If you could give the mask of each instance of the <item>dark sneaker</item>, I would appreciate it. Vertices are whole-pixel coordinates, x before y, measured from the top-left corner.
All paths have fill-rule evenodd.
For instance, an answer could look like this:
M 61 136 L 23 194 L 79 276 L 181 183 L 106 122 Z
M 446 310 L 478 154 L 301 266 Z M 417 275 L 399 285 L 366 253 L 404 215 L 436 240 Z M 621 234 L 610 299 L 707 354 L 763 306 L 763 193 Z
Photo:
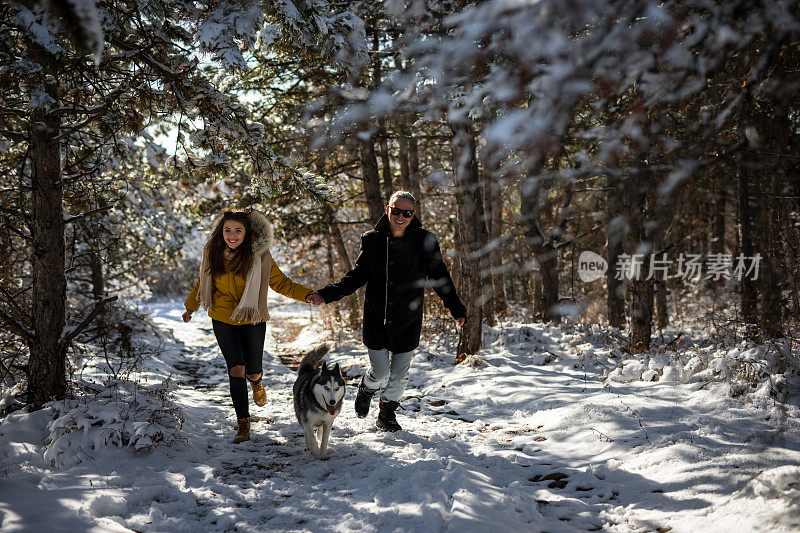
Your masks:
M 355 411 L 358 417 L 362 418 L 366 417 L 369 411 L 371 401 L 375 391 L 370 392 L 365 388 L 363 377 L 362 380 L 358 387 L 355 402 Z
M 376 425 L 378 429 L 393 432 L 403 430 L 396 419 L 395 412 L 399 406 L 399 402 L 393 401 L 385 401 L 381 400 L 379 404 L 379 414 L 376 421 Z

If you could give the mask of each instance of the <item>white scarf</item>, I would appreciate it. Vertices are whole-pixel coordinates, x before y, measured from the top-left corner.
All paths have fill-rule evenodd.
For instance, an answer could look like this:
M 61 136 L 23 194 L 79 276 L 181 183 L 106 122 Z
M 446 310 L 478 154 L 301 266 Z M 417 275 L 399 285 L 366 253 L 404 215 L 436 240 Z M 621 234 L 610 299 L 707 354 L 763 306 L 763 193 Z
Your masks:
M 268 249 L 259 254 L 254 254 L 246 279 L 244 290 L 237 306 L 231 315 L 231 321 L 245 323 L 258 323 L 269 319 L 269 313 L 267 307 L 267 296 L 272 259 Z M 208 243 L 204 248 L 200 269 L 200 283 L 198 288 L 197 297 L 202 306 L 211 311 L 212 307 L 214 286 L 212 277 L 209 270 Z

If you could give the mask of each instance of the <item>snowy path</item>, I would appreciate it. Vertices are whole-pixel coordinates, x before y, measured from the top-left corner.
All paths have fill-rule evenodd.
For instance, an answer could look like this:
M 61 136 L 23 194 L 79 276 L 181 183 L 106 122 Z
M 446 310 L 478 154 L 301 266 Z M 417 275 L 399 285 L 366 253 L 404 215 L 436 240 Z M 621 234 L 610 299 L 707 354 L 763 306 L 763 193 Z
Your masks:
M 180 321 L 180 301 L 161 301 L 147 306 L 157 322 L 183 344 L 170 345 L 151 369 L 153 381 L 172 372 L 181 384 L 175 395 L 186 416 L 181 443 L 141 455 L 109 445 L 94 450 L 89 460 L 56 470 L 42 461 L 49 411 L 12 414 L 0 426 L 0 510 L 3 530 L 57 530 L 176 531 L 283 530 L 312 531 L 678 531 L 791 531 L 800 526 L 800 437 L 796 406 L 776 406 L 764 397 L 759 405 L 732 402 L 724 387 L 641 382 L 604 384 L 597 364 L 608 351 L 601 338 L 537 325 L 510 325 L 487 334 L 482 367 L 452 366 L 452 353 L 440 345 L 425 345 L 417 352 L 399 419 L 407 431 L 391 434 L 374 430 L 375 405 L 368 419 L 356 419 L 351 405 L 355 387 L 349 386 L 345 407 L 333 426 L 329 461 L 316 461 L 305 449 L 301 431 L 294 418 L 290 391 L 295 374 L 280 363 L 277 353 L 299 353 L 322 341 L 319 320 L 304 306 L 280 298 L 272 303 L 264 366 L 268 405 L 250 412 L 264 419 L 253 424 L 252 441 L 233 446 L 234 419 L 223 364 L 207 318 L 198 313 L 188 326 Z M 341 363 L 353 382 L 364 372 L 365 350 L 355 342 L 341 342 L 327 360 Z
M 199 510 L 191 530 L 233 527 L 284 529 L 385 531 L 397 528 L 408 530 L 458 530 L 467 525 L 474 528 L 529 529 L 536 520 L 534 495 L 507 486 L 521 483 L 531 476 L 532 456 L 492 442 L 479 431 L 466 430 L 476 424 L 455 419 L 452 415 L 434 415 L 430 408 L 423 416 L 415 412 L 399 413 L 409 431 L 391 435 L 374 430 L 375 409 L 367 419 L 357 419 L 352 411 L 353 386 L 349 387 L 346 407 L 334 426 L 330 461 L 318 462 L 304 449 L 303 436 L 292 411 L 291 386 L 295 376 L 272 356 L 266 355 L 264 382 L 269 395 L 265 408 L 251 407 L 251 414 L 267 419 L 253 424 L 252 440 L 238 447 L 231 444 L 233 417 L 227 394 L 227 382 L 207 317 L 196 317 L 189 327 L 175 321 L 177 311 L 154 309 L 159 319 L 188 348 L 187 358 L 175 366 L 200 378 L 187 379 L 196 389 L 191 402 L 186 402 L 187 421 L 184 432 L 205 437 L 194 443 L 199 455 L 198 466 L 206 475 L 183 473 L 182 486 L 204 496 L 203 507 L 216 509 L 212 515 Z M 274 302 L 266 351 L 276 353 L 279 343 L 282 350 L 298 353 L 319 342 L 315 326 L 308 324 L 307 306 Z M 363 373 L 364 349 L 351 347 L 341 348 L 327 359 L 340 362 L 352 376 Z M 163 517 L 163 526 L 169 529 L 188 526 L 186 517 Z M 290 339 L 303 328 L 292 342 L 286 342 L 286 323 L 292 323 Z M 420 395 L 412 380 L 408 393 Z M 421 405 L 411 400 L 409 406 Z

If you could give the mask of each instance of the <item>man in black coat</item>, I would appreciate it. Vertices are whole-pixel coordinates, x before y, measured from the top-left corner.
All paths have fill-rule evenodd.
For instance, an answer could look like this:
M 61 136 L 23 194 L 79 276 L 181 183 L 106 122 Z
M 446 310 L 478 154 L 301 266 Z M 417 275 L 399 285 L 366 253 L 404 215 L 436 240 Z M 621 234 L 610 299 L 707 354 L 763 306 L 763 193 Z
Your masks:
M 367 415 L 372 397 L 388 376 L 388 381 L 381 395 L 377 425 L 379 429 L 394 431 L 400 430 L 395 414 L 408 380 L 408 373 L 414 350 L 418 347 L 422 326 L 424 288 L 428 282 L 460 325 L 464 323 L 467 311 L 459 298 L 442 256 L 438 241 L 434 234 L 424 229 L 414 214 L 416 199 L 407 191 L 397 191 L 390 199 L 386 212 L 373 229 L 362 235 L 361 250 L 355 265 L 339 282 L 330 284 L 318 290 L 318 297 L 326 303 L 339 300 L 366 284 L 363 326 L 363 341 L 369 352 L 370 368 L 359 385 L 354 408 L 359 418 Z

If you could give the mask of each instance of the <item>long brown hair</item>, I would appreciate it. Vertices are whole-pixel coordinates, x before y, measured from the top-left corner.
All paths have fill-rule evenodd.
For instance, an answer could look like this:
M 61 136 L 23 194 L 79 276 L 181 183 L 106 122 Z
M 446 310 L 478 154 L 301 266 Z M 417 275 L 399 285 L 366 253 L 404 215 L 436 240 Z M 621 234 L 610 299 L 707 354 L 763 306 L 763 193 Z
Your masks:
M 227 271 L 232 271 L 240 277 L 245 278 L 252 262 L 253 254 L 252 244 L 253 240 L 253 230 L 247 213 L 239 211 L 225 211 L 222 218 L 212 233 L 209 240 L 209 271 L 212 278 L 225 273 Z M 245 235 L 242 243 L 233 251 L 229 250 L 223 236 L 223 226 L 226 221 L 235 221 L 241 223 L 245 229 Z M 231 257 L 230 263 L 226 265 L 225 253 L 227 249 Z

